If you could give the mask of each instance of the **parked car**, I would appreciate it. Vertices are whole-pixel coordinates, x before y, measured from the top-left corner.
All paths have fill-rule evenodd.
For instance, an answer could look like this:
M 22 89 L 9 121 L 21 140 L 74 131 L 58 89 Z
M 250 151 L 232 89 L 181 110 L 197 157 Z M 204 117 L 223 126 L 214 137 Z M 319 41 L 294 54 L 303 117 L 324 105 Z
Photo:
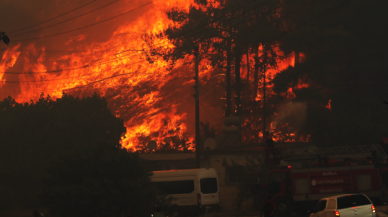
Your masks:
M 345 194 L 341 195 L 333 196 L 319 200 L 313 211 L 310 215 L 310 217 L 348 217 L 352 216 L 352 217 L 356 216 L 369 217 L 375 217 L 376 215 L 374 206 L 370 199 L 364 194 Z

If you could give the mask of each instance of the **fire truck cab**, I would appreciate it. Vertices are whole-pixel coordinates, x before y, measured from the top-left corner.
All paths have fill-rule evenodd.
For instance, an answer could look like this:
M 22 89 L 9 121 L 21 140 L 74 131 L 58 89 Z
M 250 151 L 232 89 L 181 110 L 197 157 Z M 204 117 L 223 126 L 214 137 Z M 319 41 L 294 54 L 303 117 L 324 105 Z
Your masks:
M 388 164 L 377 164 L 376 161 L 368 159 L 351 159 L 347 158 L 340 160 L 339 158 L 333 161 L 327 158 L 323 162 L 321 157 L 318 159 L 311 158 L 308 166 L 305 162 L 294 160 L 292 165 L 282 166 L 278 169 L 269 172 L 267 182 L 263 183 L 263 179 L 260 173 L 255 173 L 251 174 L 251 186 L 253 193 L 258 194 L 263 197 L 270 195 L 277 208 L 277 216 L 285 217 L 290 216 L 292 212 L 302 215 L 312 210 L 318 201 L 323 198 L 341 194 L 354 193 L 363 193 L 376 202 L 386 197 L 387 193 L 385 189 L 388 182 Z

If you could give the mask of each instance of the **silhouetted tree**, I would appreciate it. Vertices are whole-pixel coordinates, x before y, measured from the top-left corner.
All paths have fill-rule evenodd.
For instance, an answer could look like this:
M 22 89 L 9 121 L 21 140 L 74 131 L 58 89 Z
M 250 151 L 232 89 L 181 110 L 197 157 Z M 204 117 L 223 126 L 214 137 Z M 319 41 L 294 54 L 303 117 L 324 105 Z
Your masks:
M 293 52 L 301 57 L 295 67 L 291 67 L 276 76 L 273 81 L 275 93 L 284 94 L 292 87 L 295 95 L 294 101 L 307 103 L 307 111 L 304 125 L 297 129 L 297 133 L 301 135 L 311 135 L 312 140 L 323 145 L 351 145 L 371 143 L 377 142 L 386 128 L 383 123 L 387 123 L 386 117 L 382 102 L 386 98 L 387 86 L 383 84 L 388 80 L 386 60 L 388 56 L 386 50 L 388 45 L 385 41 L 386 34 L 378 30 L 380 26 L 387 22 L 387 17 L 380 16 L 384 8 L 388 6 L 387 2 L 377 1 L 364 2 L 360 1 L 352 1 L 342 5 L 324 16 L 309 23 L 298 29 L 295 28 L 328 10 L 342 3 L 334 0 L 322 1 L 309 1 L 293 4 L 289 4 L 283 8 L 284 13 L 291 15 L 284 20 L 282 28 L 290 32 L 280 39 L 280 48 L 288 54 Z M 292 12 L 310 3 L 315 3 L 297 13 Z M 308 87 L 298 88 L 299 83 L 308 83 Z M 331 109 L 326 108 L 330 99 Z
M 96 213 L 117 215 L 129 207 L 139 214 L 144 213 L 154 198 L 148 190 L 148 174 L 137 157 L 121 149 L 120 141 L 126 130 L 122 120 L 114 116 L 108 108 L 105 99 L 95 95 L 81 99 L 64 94 L 62 98 L 54 100 L 49 97 L 41 96 L 37 102 L 19 103 L 9 97 L 0 102 L 0 168 L 3 177 L 8 177 L 0 181 L 1 194 L 1 210 L 48 208 L 57 213 L 72 212 L 70 216 L 90 216 Z M 146 201 L 142 194 L 150 196 Z
M 73 156 L 63 155 L 52 162 L 48 169 L 48 173 L 44 178 L 44 185 L 42 196 L 43 200 L 53 214 L 57 214 L 61 216 L 113 216 L 120 217 L 124 215 L 129 215 L 129 209 L 132 215 L 139 216 L 143 216 L 150 215 L 157 204 L 157 191 L 150 181 L 150 174 L 146 168 L 146 163 L 139 156 L 124 149 L 113 147 L 103 143 L 98 144 L 86 145 L 70 154 Z
M 148 142 L 152 140 L 157 141 L 157 149 L 154 151 L 158 153 L 181 152 L 193 152 L 193 145 L 190 141 L 190 138 L 188 134 L 181 131 L 181 129 L 179 128 L 168 130 L 161 128 L 160 131 L 149 134 L 151 135 L 139 134 L 137 136 L 137 143 L 135 153 L 151 153 L 147 146 Z M 166 122 L 169 120 L 165 120 Z

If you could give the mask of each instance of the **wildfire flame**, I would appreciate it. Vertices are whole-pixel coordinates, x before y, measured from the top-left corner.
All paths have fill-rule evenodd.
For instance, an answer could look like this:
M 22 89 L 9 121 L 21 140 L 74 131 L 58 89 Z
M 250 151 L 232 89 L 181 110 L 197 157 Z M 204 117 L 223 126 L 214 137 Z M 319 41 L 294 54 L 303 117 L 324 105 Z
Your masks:
M 169 131 L 180 128 L 180 131 L 174 131 L 179 137 L 193 129 L 188 118 L 194 116 L 187 110 L 187 104 L 193 104 L 192 93 L 193 78 L 192 65 L 188 67 L 186 63 L 193 63 L 193 56 L 188 56 L 182 60 L 175 62 L 173 66 L 161 57 L 152 53 L 150 46 L 144 38 L 142 33 L 155 34 L 161 33 L 170 25 L 176 25 L 166 16 L 166 11 L 177 7 L 187 12 L 194 1 L 167 0 L 163 1 L 156 1 L 133 21 L 122 25 L 115 30 L 109 39 L 103 42 L 93 42 L 88 45 L 79 46 L 77 52 L 59 55 L 54 59 L 48 60 L 45 47 L 39 47 L 34 43 L 29 43 L 24 49 L 26 53 L 17 52 L 21 43 L 4 51 L 0 69 L 0 89 L 6 82 L 4 72 L 15 64 L 18 60 L 23 61 L 23 73 L 18 75 L 20 90 L 14 98 L 19 102 L 25 102 L 38 99 L 41 93 L 49 94 L 54 99 L 62 96 L 63 92 L 74 95 L 85 96 L 96 92 L 105 97 L 112 112 L 118 117 L 124 119 L 127 132 L 120 143 L 127 149 L 136 150 L 137 141 L 136 139 L 139 134 L 148 136 L 164 130 Z M 288 58 L 279 60 L 276 68 L 269 68 L 266 72 L 267 82 L 271 81 L 276 74 L 290 66 L 294 66 L 294 55 Z M 205 58 L 200 64 L 200 77 L 203 78 L 210 75 L 213 69 Z M 88 36 L 83 33 L 66 40 L 65 45 L 85 42 Z M 174 47 L 167 38 L 153 38 L 153 43 L 168 48 Z M 274 139 L 279 140 L 282 136 L 275 126 L 271 127 L 274 133 Z M 259 91 L 255 100 L 261 100 L 263 94 Z M 153 139 L 161 142 L 163 133 L 159 133 L 158 137 Z M 283 54 L 279 47 L 274 47 L 279 56 Z M 268 85 L 267 93 L 272 94 L 272 85 Z M 254 61 L 254 54 L 248 56 L 252 64 Z M 301 84 L 300 88 L 305 87 L 309 84 Z M 172 96 L 180 98 L 172 100 Z M 115 10 L 121 11 L 122 7 Z M 218 7 L 215 3 L 212 7 Z M 169 67 L 174 69 L 167 71 Z
M 16 52 L 20 45 L 18 45 L 9 50 L 5 50 L 4 55 L 3 53 L 2 59 L 0 63 L 0 80 L 1 80 L 0 84 L 0 88 L 2 88 L 6 81 L 5 77 L 4 79 L 4 74 L 7 69 L 14 66 L 20 54 L 20 52 Z

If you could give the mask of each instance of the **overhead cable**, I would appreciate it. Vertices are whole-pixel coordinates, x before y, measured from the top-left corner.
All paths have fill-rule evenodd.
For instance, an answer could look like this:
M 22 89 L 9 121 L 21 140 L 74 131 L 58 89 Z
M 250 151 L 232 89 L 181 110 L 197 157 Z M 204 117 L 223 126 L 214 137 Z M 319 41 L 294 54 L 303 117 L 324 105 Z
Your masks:
M 105 22 L 116 18 L 127 14 L 141 8 L 146 6 L 149 5 L 155 1 L 151 1 L 147 3 L 135 8 L 120 14 L 103 20 L 95 23 L 91 24 L 78 28 L 63 32 L 50 35 L 43 36 L 41 37 L 31 38 L 25 39 L 15 40 L 16 42 L 21 41 L 37 40 L 40 39 L 47 38 L 51 37 L 65 34 L 83 29 L 100 24 Z
M 47 22 L 55 19 L 70 13 L 77 10 L 90 4 L 95 2 L 97 0 L 94 0 L 90 2 L 80 6 L 74 9 L 64 13 L 57 16 L 44 21 L 33 25 L 31 26 L 26 27 L 10 32 L 7 33 L 10 34 L 21 31 L 27 29 L 40 25 Z
M 34 32 L 49 28 L 65 23 L 78 18 L 84 16 L 88 14 L 104 8 L 114 3 L 118 2 L 118 0 L 114 0 L 116 1 L 111 2 L 100 7 L 92 10 L 88 12 L 82 14 L 71 18 L 54 24 L 48 26 L 33 30 L 27 32 L 19 33 L 21 34 L 12 35 L 10 36 L 14 37 L 18 36 L 23 35 Z

